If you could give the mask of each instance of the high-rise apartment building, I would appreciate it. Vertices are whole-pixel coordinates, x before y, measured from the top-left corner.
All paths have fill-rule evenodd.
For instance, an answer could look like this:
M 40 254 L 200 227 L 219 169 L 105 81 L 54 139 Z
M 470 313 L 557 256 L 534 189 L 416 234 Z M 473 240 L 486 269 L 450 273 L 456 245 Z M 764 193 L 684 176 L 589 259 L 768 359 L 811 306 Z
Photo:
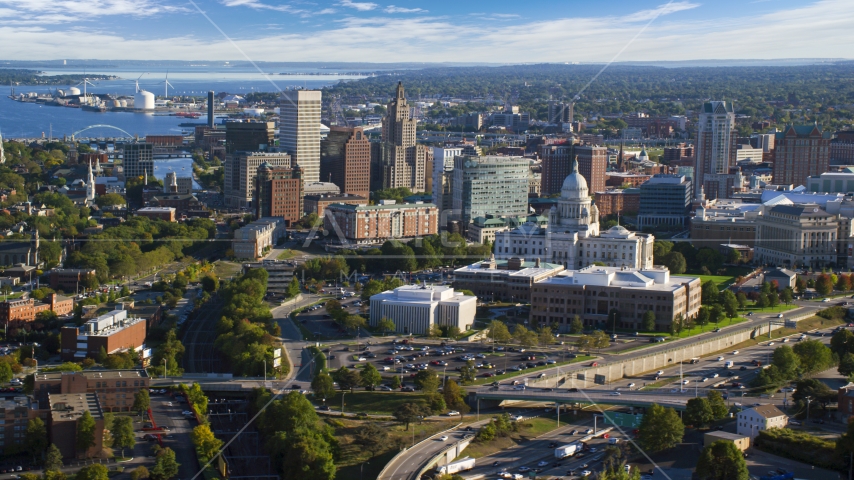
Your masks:
M 320 142 L 320 181 L 331 182 L 339 186 L 343 193 L 355 195 L 368 198 L 370 193 L 370 179 L 371 143 L 361 127 L 352 128 L 337 126 L 331 126 L 327 137 Z
M 292 161 L 303 169 L 303 181 L 308 182 L 315 182 L 320 181 L 320 135 L 321 113 L 321 92 L 308 90 L 293 90 L 284 92 L 283 99 L 280 103 L 280 146 L 291 155 Z
M 377 188 L 393 188 L 406 187 L 418 192 L 425 191 L 429 183 L 427 178 L 431 173 L 427 166 L 432 162 L 432 152 L 428 147 L 416 144 L 416 120 L 410 117 L 410 108 L 406 100 L 403 87 L 400 82 L 397 87 L 395 98 L 387 106 L 387 113 L 382 122 L 382 142 L 375 153 L 376 157 L 372 159 L 375 168 L 379 169 L 376 174 Z
M 735 116 L 732 105 L 724 101 L 715 101 L 705 103 L 699 117 L 697 128 L 695 182 L 698 188 L 702 186 L 707 199 L 726 198 L 730 195 L 729 188 L 732 184 L 733 179 L 729 169 L 736 163 L 736 149 Z
M 153 156 L 153 145 L 146 143 L 128 143 L 124 145 L 123 164 L 124 174 L 126 179 L 137 177 L 142 177 L 146 174 L 152 177 L 154 173 Z
M 303 184 L 301 166 L 274 166 L 266 161 L 259 166 L 257 172 L 255 201 L 258 218 L 273 217 L 282 217 L 288 227 L 303 217 Z
M 254 152 L 263 151 L 267 151 L 275 146 L 275 126 L 274 122 L 227 122 L 225 138 L 226 144 L 226 153 L 231 154 L 243 151 Z
M 476 217 L 484 217 L 488 214 L 506 217 L 525 217 L 527 213 L 529 159 L 523 157 L 495 156 L 471 157 L 458 155 L 455 159 L 452 184 L 453 200 L 453 208 L 461 221 L 464 228 Z
M 854 164 L 854 131 L 849 130 L 837 131 L 835 138 L 830 143 L 829 163 L 833 165 L 849 165 Z
M 552 102 L 549 103 L 548 118 L 548 122 L 553 124 L 570 123 L 573 121 L 574 111 L 574 103 Z
M 238 152 L 228 155 L 224 167 L 224 197 L 226 206 L 234 208 L 254 208 L 253 200 L 256 188 L 255 184 L 259 166 L 265 162 L 271 165 L 290 168 L 292 163 L 290 157 L 287 153 L 271 152 Z
M 783 132 L 778 132 L 775 139 L 773 177 L 774 184 L 790 184 L 796 186 L 805 185 L 808 177 L 820 175 L 828 170 L 830 142 L 830 134 L 821 132 L 817 125 L 789 126 L 785 128 Z

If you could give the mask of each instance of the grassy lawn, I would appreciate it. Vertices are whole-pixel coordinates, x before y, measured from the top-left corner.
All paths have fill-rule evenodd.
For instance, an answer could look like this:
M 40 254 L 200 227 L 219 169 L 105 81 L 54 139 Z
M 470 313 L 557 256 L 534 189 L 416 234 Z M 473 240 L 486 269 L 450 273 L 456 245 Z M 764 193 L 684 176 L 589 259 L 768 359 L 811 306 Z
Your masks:
M 496 381 L 500 381 L 511 378 L 530 375 L 532 373 L 543 370 L 560 366 L 587 361 L 596 358 L 592 356 L 585 356 L 579 355 L 579 356 L 568 361 L 555 363 L 557 364 L 536 367 L 527 369 L 520 372 L 509 372 L 505 374 L 492 377 L 484 378 L 479 377 L 473 384 L 476 385 L 482 385 Z
M 277 257 L 278 260 L 287 260 L 292 258 L 296 256 L 296 254 L 293 250 L 287 249 L 280 253 Z
M 660 336 L 664 337 L 667 342 L 677 339 L 686 338 L 703 333 L 712 331 L 716 328 L 723 328 L 742 323 L 748 320 L 744 317 L 735 317 L 730 323 L 730 319 L 726 319 L 717 324 L 711 323 L 703 327 L 695 326 L 688 330 L 683 330 L 677 337 L 673 337 L 664 332 L 639 332 L 642 334 Z M 628 348 L 611 352 L 617 354 L 628 353 L 652 346 L 661 344 L 659 343 L 648 343 L 647 337 L 638 337 L 642 343 Z M 771 309 L 766 309 L 766 313 L 771 313 Z
M 336 438 L 339 442 L 341 457 L 336 463 L 338 470 L 336 474 L 336 479 L 343 480 L 355 480 L 371 478 L 377 478 L 380 472 L 391 459 L 400 451 L 400 446 L 411 446 L 413 438 L 412 433 L 415 428 L 415 442 L 451 427 L 447 422 L 427 422 L 410 426 L 410 430 L 404 430 L 404 427 L 396 422 L 330 417 L 325 422 L 334 428 Z M 354 442 L 354 436 L 358 428 L 369 423 L 373 423 L 379 426 L 388 433 L 388 437 L 374 445 L 365 446 Z
M 647 383 L 645 386 L 640 389 L 643 391 L 649 390 L 653 390 L 664 387 L 678 380 L 679 377 L 675 376 L 671 377 L 663 377 L 659 380 L 651 383 Z
M 217 277 L 221 279 L 228 278 L 238 275 L 241 270 L 241 264 L 225 261 L 216 261 L 214 268 L 214 272 Z
M 774 307 L 767 307 L 763 309 L 759 308 L 755 306 L 755 302 L 747 302 L 750 304 L 743 310 L 739 310 L 745 312 L 752 311 L 756 313 L 779 313 L 784 312 L 798 308 L 798 306 L 793 304 L 787 305 L 781 303 Z
M 718 287 L 721 291 L 725 289 L 732 284 L 735 280 L 735 276 L 706 275 L 692 275 L 684 274 L 680 276 L 695 277 L 700 279 L 702 283 L 712 280 Z
M 825 328 L 847 323 L 840 319 L 825 319 L 814 315 L 814 317 L 798 322 L 797 329 L 785 328 L 775 329 L 771 334 L 771 340 L 787 336 L 820 328 Z M 728 348 L 733 350 L 750 347 L 768 341 L 770 336 L 766 333 L 757 337 Z
M 355 391 L 357 392 L 346 392 L 344 396 L 344 412 L 361 412 L 372 414 L 390 415 L 402 404 L 407 403 L 424 402 L 427 395 L 419 393 Z M 341 392 L 339 392 L 332 398 L 327 400 L 327 403 L 333 411 L 341 411 Z

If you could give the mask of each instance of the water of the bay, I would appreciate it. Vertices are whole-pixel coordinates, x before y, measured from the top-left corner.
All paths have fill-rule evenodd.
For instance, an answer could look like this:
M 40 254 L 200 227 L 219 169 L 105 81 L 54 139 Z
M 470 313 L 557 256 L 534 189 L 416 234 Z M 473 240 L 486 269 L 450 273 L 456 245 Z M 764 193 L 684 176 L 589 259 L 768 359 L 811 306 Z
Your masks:
M 51 135 L 56 138 L 71 134 L 92 125 L 111 125 L 141 137 L 151 134 L 178 134 L 191 131 L 192 127 L 180 127 L 179 124 L 189 122 L 202 123 L 206 120 L 205 116 L 195 120 L 189 120 L 178 117 L 148 113 L 113 112 L 97 113 L 74 108 L 58 107 L 14 101 L 8 97 L 12 87 L 0 87 L 0 131 L 4 138 L 32 138 Z M 299 75 L 264 75 L 250 68 L 238 68 L 186 67 L 175 70 L 173 66 L 169 71 L 169 95 L 187 95 L 204 96 L 208 90 L 243 95 L 252 92 L 271 92 L 296 88 L 316 89 L 334 84 L 343 79 L 360 78 L 349 74 Z M 166 68 L 149 67 L 124 67 L 114 69 L 101 69 L 88 73 L 120 76 L 118 80 L 96 81 L 94 86 L 87 86 L 87 92 L 132 95 L 136 90 L 136 81 L 141 74 L 146 73 L 139 80 L 139 87 L 162 97 L 165 93 Z M 45 93 L 70 86 L 19 85 L 14 87 L 16 93 Z M 103 127 L 86 131 L 85 136 L 120 136 L 119 132 Z M 45 74 L 58 74 L 85 73 L 80 70 L 47 70 Z M 304 73 L 318 73 L 307 69 L 301 69 Z M 287 69 L 292 73 L 299 69 Z

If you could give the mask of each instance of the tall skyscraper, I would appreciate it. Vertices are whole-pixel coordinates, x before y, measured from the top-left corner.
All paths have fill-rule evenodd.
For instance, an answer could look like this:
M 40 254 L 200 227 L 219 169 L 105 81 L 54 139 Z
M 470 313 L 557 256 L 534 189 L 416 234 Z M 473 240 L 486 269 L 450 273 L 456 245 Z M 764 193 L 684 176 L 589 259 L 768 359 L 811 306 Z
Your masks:
M 774 153 L 773 180 L 774 184 L 790 184 L 795 186 L 806 185 L 807 177 L 820 175 L 828 171 L 831 132 L 822 133 L 817 125 L 789 126 L 785 127 L 784 131 L 776 133 Z
M 256 181 L 258 169 L 264 162 L 274 167 L 292 167 L 291 157 L 287 153 L 267 152 L 239 152 L 228 155 L 224 167 L 224 197 L 226 206 L 234 208 L 251 208 L 258 206 L 253 202 L 256 189 Z
M 697 164 L 695 169 L 697 192 L 701 186 L 708 199 L 729 197 L 729 188 L 734 180 L 734 175 L 730 175 L 730 168 L 736 164 L 736 145 L 735 116 L 732 105 L 724 101 L 715 101 L 705 103 L 699 116 L 695 154 Z
M 208 115 L 207 123 L 208 128 L 214 128 L 214 119 L 215 99 L 214 92 L 209 90 L 208 94 L 207 117 Z
M 238 152 L 255 152 L 266 151 L 275 146 L 275 122 L 226 122 L 226 153 L 230 154 Z
M 382 145 L 376 149 L 377 158 L 372 159 L 375 167 L 382 170 L 376 176 L 381 188 L 393 188 L 406 187 L 418 192 L 424 191 L 428 184 L 427 178 L 430 173 L 426 167 L 432 160 L 432 152 L 428 147 L 416 144 L 416 120 L 410 117 L 410 108 L 406 100 L 403 87 L 400 82 L 397 87 L 395 98 L 387 106 L 387 113 L 382 122 Z
M 280 104 L 280 133 L 279 137 L 280 147 L 290 154 L 294 163 L 302 168 L 304 182 L 308 183 L 320 181 L 320 135 L 321 113 L 321 91 L 293 90 L 284 92 L 283 99 Z
M 452 146 L 450 147 L 433 147 L 432 184 L 433 203 L 442 211 L 451 209 L 453 199 L 451 189 L 451 179 L 454 166 L 454 157 L 464 154 L 462 146 Z
M 593 193 L 605 190 L 606 171 L 608 160 L 607 148 L 602 146 L 580 145 L 575 145 L 573 151 L 578 163 L 578 170 L 588 183 L 589 192 Z
M 153 158 L 153 145 L 146 143 L 128 143 L 124 145 L 123 160 L 123 166 L 125 178 L 128 179 L 135 177 L 142 177 L 146 174 L 152 177 L 154 173 Z
M 326 138 L 321 141 L 320 164 L 320 181 L 335 183 L 344 193 L 358 195 L 368 199 L 370 194 L 370 180 L 371 144 L 361 127 L 347 128 L 349 127 L 332 126 Z
M 552 102 L 549 103 L 548 118 L 549 123 L 555 124 L 570 123 L 573 121 L 574 111 L 574 103 Z
M 256 210 L 258 218 L 271 217 L 283 217 L 287 227 L 303 217 L 303 185 L 301 168 L 297 166 L 274 166 L 267 162 L 263 162 L 257 169 L 256 190 Z

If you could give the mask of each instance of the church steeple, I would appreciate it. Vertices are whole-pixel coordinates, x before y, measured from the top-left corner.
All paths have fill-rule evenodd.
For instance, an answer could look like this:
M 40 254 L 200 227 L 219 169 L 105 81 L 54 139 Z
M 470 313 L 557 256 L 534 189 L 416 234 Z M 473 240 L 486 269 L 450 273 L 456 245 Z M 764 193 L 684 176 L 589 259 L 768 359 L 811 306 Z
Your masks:
M 401 99 L 405 99 L 404 88 L 401 81 L 400 80 L 397 87 L 396 96 L 396 98 Z

